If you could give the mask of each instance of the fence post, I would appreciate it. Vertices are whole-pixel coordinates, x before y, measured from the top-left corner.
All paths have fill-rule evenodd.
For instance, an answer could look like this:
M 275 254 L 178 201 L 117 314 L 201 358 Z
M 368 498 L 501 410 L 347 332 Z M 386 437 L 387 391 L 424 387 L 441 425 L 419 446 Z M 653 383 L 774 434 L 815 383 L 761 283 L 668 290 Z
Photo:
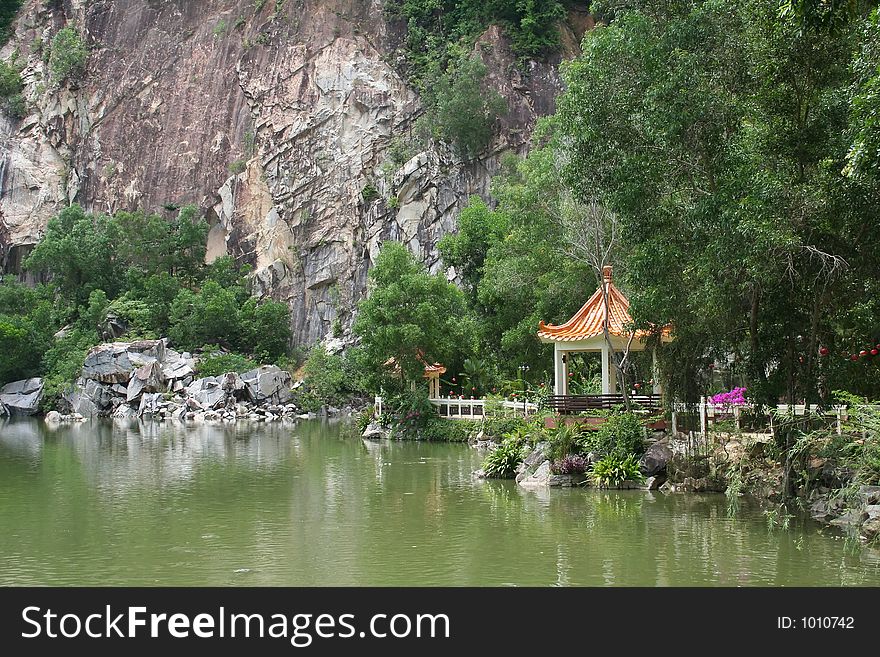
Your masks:
M 707 434 L 707 405 L 705 397 L 701 397 L 700 406 L 700 425 L 701 437 L 705 439 Z
M 673 410 L 671 414 L 672 430 L 672 437 L 676 436 L 678 431 L 677 420 L 677 411 Z
M 740 431 L 741 427 L 740 410 L 741 412 L 740 406 L 735 406 L 734 409 L 735 427 L 737 431 Z

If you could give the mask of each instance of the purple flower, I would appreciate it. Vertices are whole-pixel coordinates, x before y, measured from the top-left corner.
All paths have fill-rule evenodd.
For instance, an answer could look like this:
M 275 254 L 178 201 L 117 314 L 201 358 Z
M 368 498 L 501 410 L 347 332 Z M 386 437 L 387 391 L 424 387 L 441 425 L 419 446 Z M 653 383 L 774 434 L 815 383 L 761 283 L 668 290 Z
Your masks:
M 710 403 L 719 406 L 731 407 L 736 406 L 742 406 L 748 403 L 744 396 L 746 389 L 745 387 L 736 387 L 727 392 L 717 394 L 709 398 Z

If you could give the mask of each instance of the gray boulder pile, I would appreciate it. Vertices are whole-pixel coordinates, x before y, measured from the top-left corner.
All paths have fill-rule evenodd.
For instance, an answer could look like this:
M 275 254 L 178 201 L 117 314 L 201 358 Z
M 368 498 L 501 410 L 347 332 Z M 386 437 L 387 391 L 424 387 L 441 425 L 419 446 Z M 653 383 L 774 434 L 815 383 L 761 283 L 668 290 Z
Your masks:
M 155 419 L 200 420 L 231 420 L 244 418 L 270 421 L 295 416 L 298 411 L 292 402 L 292 379 L 289 373 L 274 365 L 268 365 L 240 374 L 232 372 L 221 375 L 196 378 L 196 359 L 189 353 L 179 353 L 167 346 L 166 339 L 101 344 L 90 350 L 84 363 L 81 375 L 73 389 L 66 397 L 72 416 L 94 417 L 109 416 L 120 418 L 147 417 Z

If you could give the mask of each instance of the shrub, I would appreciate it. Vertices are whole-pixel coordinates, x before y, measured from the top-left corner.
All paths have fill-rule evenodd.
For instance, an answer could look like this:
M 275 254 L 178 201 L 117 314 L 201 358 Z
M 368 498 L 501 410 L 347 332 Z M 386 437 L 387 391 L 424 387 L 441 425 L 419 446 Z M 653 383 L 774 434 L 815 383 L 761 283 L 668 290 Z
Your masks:
M 242 173 L 246 170 L 247 166 L 246 160 L 242 159 L 237 159 L 229 164 L 228 169 L 230 174 L 236 175 Z
M 284 355 L 287 350 L 291 338 L 290 317 L 290 309 L 287 304 L 269 299 L 260 301 L 252 297 L 245 302 L 240 311 L 241 332 L 244 339 L 239 348 L 247 346 L 256 357 L 264 361 L 269 361 L 277 359 Z
M 604 488 L 615 487 L 627 480 L 643 482 L 643 476 L 639 470 L 638 460 L 635 455 L 631 454 L 624 456 L 616 452 L 611 452 L 595 463 L 591 472 L 591 479 L 597 487 Z
M 566 456 L 561 459 L 553 461 L 551 465 L 551 472 L 555 474 L 583 474 L 587 469 L 589 464 L 587 460 L 584 456 L 575 454 Z
M 484 91 L 483 84 L 487 67 L 477 58 L 462 58 L 441 77 L 427 97 L 435 120 L 434 131 L 437 137 L 454 143 L 462 155 L 473 157 L 487 147 L 492 138 L 495 124 L 499 116 L 507 113 L 507 104 L 503 97 L 494 90 Z
M 494 478 L 513 478 L 516 468 L 523 459 L 523 446 L 520 441 L 512 439 L 506 439 L 488 454 L 483 463 L 482 467 L 487 477 Z
M 483 422 L 483 428 L 484 436 L 488 439 L 499 439 L 508 434 L 510 434 L 522 429 L 529 429 L 530 425 L 526 421 L 521 418 L 515 417 L 487 417 Z
M 56 340 L 43 356 L 43 368 L 45 372 L 44 383 L 44 395 L 41 405 L 44 410 L 50 410 L 56 408 L 61 396 L 79 376 L 88 351 L 99 340 L 96 332 L 76 327 L 66 332 L 64 336 Z
M 207 356 L 203 357 L 200 361 L 198 367 L 199 374 L 203 376 L 218 376 L 230 372 L 243 373 L 258 368 L 260 364 L 243 355 L 236 353 L 223 353 L 209 352 Z
M 393 417 L 392 424 L 394 431 L 402 437 L 417 437 L 419 430 L 426 426 L 431 419 L 437 417 L 436 408 L 429 401 L 425 391 L 418 390 L 401 393 L 389 399 L 387 405 Z
M 50 48 L 49 65 L 53 82 L 60 83 L 69 78 L 77 78 L 83 74 L 88 56 L 88 50 L 81 36 L 77 30 L 69 26 L 61 29 L 52 39 Z
M 549 451 L 548 455 L 551 461 L 559 461 L 580 451 L 580 441 L 581 429 L 576 424 L 568 425 L 564 424 L 553 430 L 546 433 L 549 441 Z
M 430 418 L 420 432 L 420 436 L 423 440 L 438 442 L 466 442 L 479 423 L 465 420 L 454 420 L 439 418 Z
M 643 439 L 644 428 L 640 419 L 636 414 L 625 413 L 612 413 L 597 431 L 583 432 L 579 449 L 583 453 L 594 452 L 600 455 L 616 454 L 621 457 L 631 455 L 640 456 L 644 451 Z
M 0 60 L 0 98 L 5 99 L 5 109 L 10 116 L 14 118 L 22 118 L 26 112 L 26 107 L 24 99 L 21 93 L 23 86 L 21 79 L 19 70 L 15 67 L 8 64 Z
M 379 191 L 373 183 L 368 183 L 363 187 L 362 192 L 362 197 L 365 204 L 368 205 L 380 197 Z
M 355 424 L 357 430 L 359 434 L 362 434 L 370 423 L 373 422 L 375 415 L 375 407 L 371 405 L 363 409 L 358 415 Z
M 322 345 L 316 345 L 310 352 L 304 367 L 304 379 L 309 391 L 319 400 L 323 403 L 332 403 L 338 400 L 344 391 L 345 375 L 342 357 L 336 354 L 329 354 Z

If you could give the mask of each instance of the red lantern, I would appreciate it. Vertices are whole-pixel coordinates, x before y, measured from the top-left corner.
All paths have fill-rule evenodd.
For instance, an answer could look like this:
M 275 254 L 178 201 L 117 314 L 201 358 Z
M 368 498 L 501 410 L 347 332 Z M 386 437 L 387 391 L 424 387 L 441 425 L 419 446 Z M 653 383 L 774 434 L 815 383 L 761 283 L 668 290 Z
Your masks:
M 568 377 L 572 377 L 573 375 L 573 373 L 569 372 L 568 375 Z
M 864 357 L 868 355 L 868 351 L 864 350 L 859 351 L 859 355 L 860 357 Z
M 800 363 L 802 363 L 804 362 L 804 358 L 801 356 L 799 356 L 798 359 Z
M 870 353 L 872 356 L 877 356 L 880 352 L 877 348 L 875 348 L 871 350 Z
M 853 354 L 850 356 L 850 360 L 854 362 L 857 361 L 858 361 L 859 357 L 857 354 Z
M 828 348 L 824 346 L 820 348 L 819 352 L 822 357 L 826 356 L 831 352 Z

